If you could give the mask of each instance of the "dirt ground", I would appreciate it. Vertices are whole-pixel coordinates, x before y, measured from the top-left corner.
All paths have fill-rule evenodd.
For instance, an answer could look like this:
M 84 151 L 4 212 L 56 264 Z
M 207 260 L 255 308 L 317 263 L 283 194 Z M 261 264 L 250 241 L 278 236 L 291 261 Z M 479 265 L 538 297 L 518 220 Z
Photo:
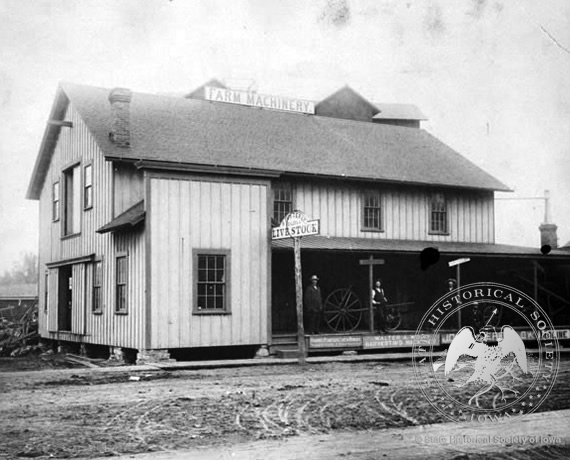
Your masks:
M 305 366 L 289 365 L 186 371 L 155 371 L 151 372 L 74 370 L 49 369 L 42 371 L 0 372 L 0 440 L 0 460 L 23 457 L 78 458 L 169 450 L 247 442 L 262 439 L 276 439 L 292 436 L 370 430 L 444 422 L 443 417 L 430 406 L 414 385 L 411 362 L 368 362 L 364 363 L 334 363 Z M 570 360 L 564 359 L 555 387 L 539 411 L 570 408 L 568 388 L 570 381 Z

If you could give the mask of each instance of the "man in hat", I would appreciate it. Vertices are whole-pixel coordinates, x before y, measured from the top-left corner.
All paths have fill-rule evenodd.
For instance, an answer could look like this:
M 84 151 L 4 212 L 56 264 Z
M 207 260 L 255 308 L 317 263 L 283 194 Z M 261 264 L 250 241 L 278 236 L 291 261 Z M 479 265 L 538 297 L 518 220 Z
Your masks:
M 304 297 L 305 315 L 306 321 L 305 321 L 308 334 L 319 334 L 320 330 L 320 319 L 322 311 L 322 299 L 320 287 L 317 284 L 319 280 L 316 274 L 310 277 L 311 283 L 305 290 Z

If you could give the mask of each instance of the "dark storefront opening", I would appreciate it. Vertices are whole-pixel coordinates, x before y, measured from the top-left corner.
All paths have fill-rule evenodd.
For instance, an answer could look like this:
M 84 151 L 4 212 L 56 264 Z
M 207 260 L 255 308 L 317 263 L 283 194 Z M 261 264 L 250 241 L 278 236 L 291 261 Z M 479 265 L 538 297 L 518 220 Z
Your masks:
M 58 294 L 58 330 L 63 331 L 70 331 L 72 324 L 72 292 L 71 288 L 72 280 L 72 265 L 67 265 L 59 267 Z
M 438 261 L 426 268 L 422 267 L 419 253 L 396 253 L 310 250 L 302 250 L 302 265 L 303 287 L 308 286 L 310 275 L 319 275 L 323 301 L 336 289 L 350 288 L 358 298 L 362 309 L 369 308 L 369 267 L 358 262 L 372 256 L 376 259 L 384 259 L 384 265 L 374 265 L 374 279 L 380 278 L 390 304 L 400 304 L 401 322 L 398 331 L 415 331 L 425 313 L 435 301 L 447 292 L 447 279 L 456 277 L 456 267 L 448 267 L 448 262 L 462 256 L 441 254 Z M 545 309 L 556 326 L 570 325 L 570 287 L 568 283 L 568 274 L 570 267 L 557 260 L 537 260 L 532 258 L 508 257 L 470 256 L 471 261 L 461 266 L 461 285 L 486 281 L 506 284 L 517 289 L 538 300 L 539 304 Z M 272 328 L 274 334 L 297 332 L 296 318 L 294 267 L 293 252 L 289 250 L 274 250 L 272 256 Z M 350 333 L 363 333 L 370 331 L 369 312 L 363 310 L 359 325 Z M 503 321 L 516 326 L 519 321 L 518 315 L 505 311 Z M 321 325 L 321 333 L 341 333 L 345 331 L 329 328 L 324 320 Z M 462 325 L 469 325 L 469 317 L 463 314 Z M 448 323 L 450 328 L 455 327 L 452 323 L 458 319 L 451 319 Z

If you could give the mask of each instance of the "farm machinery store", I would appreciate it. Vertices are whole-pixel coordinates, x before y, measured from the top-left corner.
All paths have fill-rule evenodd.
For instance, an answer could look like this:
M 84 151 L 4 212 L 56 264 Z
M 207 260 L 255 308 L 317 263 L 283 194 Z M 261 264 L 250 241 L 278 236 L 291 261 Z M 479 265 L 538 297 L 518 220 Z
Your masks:
M 414 329 L 429 306 L 447 290 L 447 280 L 457 274 L 447 263 L 462 256 L 471 260 L 461 268 L 461 284 L 488 280 L 506 283 L 534 297 L 544 307 L 557 327 L 569 324 L 569 251 L 556 248 L 556 227 L 546 219 L 541 227 L 542 239 L 554 248 L 546 255 L 537 249 L 495 244 L 494 191 L 508 191 L 507 187 L 420 127 L 425 117 L 414 105 L 371 102 L 347 86 L 318 102 L 261 95 L 252 98 L 213 80 L 183 97 L 161 96 L 68 84 L 59 87 L 28 191 L 28 198 L 40 201 L 40 335 L 46 339 L 138 350 L 142 363 L 147 355 L 165 356 L 173 349 L 248 346 L 277 348 L 282 338 L 295 337 L 296 323 L 294 263 L 291 238 L 271 239 L 283 220 L 292 210 L 303 210 L 309 222 L 302 230 L 303 285 L 316 273 L 324 298 L 337 310 L 346 309 L 348 294 L 351 312 L 342 322 L 325 317 L 319 338 L 309 337 L 311 348 L 397 346 Z M 382 280 L 389 306 L 400 316 L 394 331 L 380 339 L 372 332 L 368 310 L 371 275 Z

